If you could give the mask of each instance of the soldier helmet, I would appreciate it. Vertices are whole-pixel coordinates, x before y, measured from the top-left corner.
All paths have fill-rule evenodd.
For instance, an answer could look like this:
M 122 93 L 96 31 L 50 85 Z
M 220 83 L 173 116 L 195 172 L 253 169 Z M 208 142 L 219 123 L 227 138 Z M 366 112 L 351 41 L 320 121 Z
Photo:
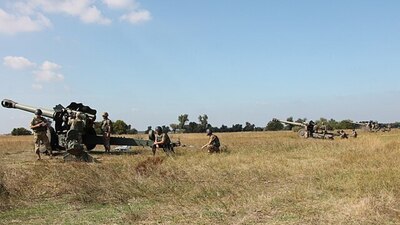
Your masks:
M 42 110 L 40 109 L 36 109 L 35 114 L 36 115 L 42 115 Z
M 155 129 L 155 131 L 160 132 L 162 131 L 162 128 L 159 126 L 158 125 Z
M 104 117 L 108 117 L 110 115 L 106 112 L 105 112 L 101 115 Z
M 207 129 L 206 132 L 207 135 L 211 135 L 212 134 L 212 130 L 211 129 Z
M 309 123 L 310 125 L 314 125 L 314 121 L 310 120 Z

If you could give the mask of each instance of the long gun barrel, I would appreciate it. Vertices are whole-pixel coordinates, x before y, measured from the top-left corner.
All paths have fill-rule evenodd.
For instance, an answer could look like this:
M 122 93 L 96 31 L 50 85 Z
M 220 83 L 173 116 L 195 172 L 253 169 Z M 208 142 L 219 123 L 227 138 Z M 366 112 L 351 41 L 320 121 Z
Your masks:
M 288 124 L 296 126 L 300 126 L 303 127 L 308 125 L 304 123 L 294 122 L 281 120 L 277 120 L 280 122 L 284 124 Z
M 94 149 L 97 144 L 104 144 L 103 136 L 97 136 L 94 127 L 96 116 L 96 110 L 82 104 L 73 102 L 65 108 L 61 104 L 55 106 L 52 110 L 44 108 L 38 107 L 34 107 L 17 103 L 13 101 L 8 99 L 4 99 L 1 103 L 2 106 L 6 108 L 12 108 L 22 110 L 34 114 L 37 109 L 42 110 L 42 115 L 49 118 L 53 119 L 55 122 L 55 131 L 58 136 L 59 142 L 61 147 L 65 148 L 69 148 L 67 141 L 69 137 L 68 134 L 70 130 L 70 124 L 67 122 L 71 121 L 71 113 L 77 113 L 84 114 L 83 118 L 85 126 L 83 130 L 82 139 L 83 144 L 86 145 L 88 150 Z M 142 146 L 152 146 L 154 141 L 150 140 L 143 140 L 130 138 L 114 137 L 110 137 L 110 145 L 119 145 Z
M 6 108 L 13 108 L 18 109 L 32 113 L 36 113 L 34 112 L 38 109 L 41 109 L 43 114 L 43 116 L 50 118 L 54 118 L 54 110 L 51 110 L 43 108 L 38 108 L 26 105 L 20 104 L 11 100 L 7 99 L 4 99 L 1 103 L 2 106 Z

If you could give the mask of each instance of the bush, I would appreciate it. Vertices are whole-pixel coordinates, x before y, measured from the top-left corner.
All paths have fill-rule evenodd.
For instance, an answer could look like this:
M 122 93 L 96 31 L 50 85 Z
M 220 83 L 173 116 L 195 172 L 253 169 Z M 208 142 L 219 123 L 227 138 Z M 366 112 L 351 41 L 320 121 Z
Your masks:
M 271 120 L 273 121 L 268 122 L 268 123 L 265 129 L 267 131 L 276 131 L 281 130 L 285 127 L 284 126 L 279 120 L 275 119 Z
M 32 135 L 32 132 L 22 127 L 18 128 L 14 128 L 11 133 L 11 135 L 15 136 L 26 135 Z

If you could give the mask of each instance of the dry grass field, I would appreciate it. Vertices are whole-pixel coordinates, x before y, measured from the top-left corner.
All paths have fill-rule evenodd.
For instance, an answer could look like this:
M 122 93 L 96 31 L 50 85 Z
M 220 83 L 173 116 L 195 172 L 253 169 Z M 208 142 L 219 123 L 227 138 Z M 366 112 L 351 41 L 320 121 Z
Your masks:
M 32 137 L 0 137 L 0 224 L 7 224 L 400 224 L 400 130 L 387 133 L 361 133 L 357 139 L 339 140 L 324 140 L 300 139 L 294 132 L 269 132 L 218 134 L 223 145 L 227 145 L 227 150 L 220 154 L 210 155 L 198 148 L 208 141 L 204 134 L 179 134 L 171 135 L 175 141 L 178 137 L 187 147 L 177 148 L 175 157 L 166 157 L 163 152 L 157 152 L 156 157 L 152 157 L 150 149 L 134 148 L 135 154 L 113 155 L 92 154 L 100 163 L 64 163 L 61 156 L 37 161 L 33 150 Z

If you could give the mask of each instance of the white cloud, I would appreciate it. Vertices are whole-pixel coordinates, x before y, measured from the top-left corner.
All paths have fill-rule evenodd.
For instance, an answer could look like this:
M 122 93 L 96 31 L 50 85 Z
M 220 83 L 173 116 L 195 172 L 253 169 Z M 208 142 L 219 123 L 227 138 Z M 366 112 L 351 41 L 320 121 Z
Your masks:
M 133 24 L 134 24 L 142 23 L 148 21 L 152 19 L 150 12 L 146 10 L 136 10 L 138 11 L 133 11 L 128 14 L 125 14 L 119 18 L 123 21 L 127 21 Z
M 61 67 L 61 66 L 55 63 L 47 61 L 45 61 L 40 67 L 38 71 L 34 71 L 35 79 L 38 82 L 47 82 L 58 81 L 62 81 L 64 80 L 64 76 L 60 73 L 58 71 Z
M 37 13 L 33 16 L 21 15 L 15 15 L 8 13 L 0 8 L 0 33 L 11 34 L 13 34 L 21 32 L 30 32 L 39 31 L 52 26 L 50 20 L 43 15 L 39 13 Z
M 36 66 L 36 64 L 23 57 L 9 56 L 7 56 L 3 58 L 3 65 L 4 65 L 13 69 L 20 70 L 25 69 Z
M 138 6 L 138 4 L 133 0 L 103 0 L 103 3 L 107 5 L 109 8 L 114 9 L 127 9 L 137 8 Z
M 99 9 L 94 5 L 94 1 L 90 0 L 60 0 L 56 1 L 52 0 L 30 0 L 31 5 L 42 10 L 47 13 L 63 13 L 72 16 L 79 17 L 83 22 L 88 23 L 94 23 L 106 25 L 111 23 L 111 20 L 105 17 Z
M 105 17 L 99 9 L 94 5 L 92 0 L 60 0 L 56 1 L 52 0 L 31 0 L 37 2 L 39 7 L 44 11 L 50 13 L 64 13 L 72 16 L 76 16 L 80 18 L 83 22 L 88 23 L 96 23 L 106 25 L 111 23 L 111 20 Z
M 94 6 L 91 7 L 85 10 L 85 12 L 81 13 L 80 17 L 83 22 L 88 23 L 96 23 L 106 25 L 111 24 L 111 20 L 102 16 L 101 12 Z
M 39 8 L 45 12 L 50 13 L 63 13 L 74 16 L 78 16 L 88 8 L 91 6 L 91 0 L 55 0 L 57 1 L 51 0 L 28 0 L 29 5 L 33 6 L 31 7 Z
M 7 56 L 3 58 L 3 65 L 11 68 L 17 70 L 28 69 L 34 76 L 34 82 L 32 85 L 32 89 L 40 91 L 44 88 L 42 83 L 49 82 L 60 82 L 64 81 L 64 75 L 59 72 L 62 67 L 56 63 L 52 62 L 46 60 L 39 66 L 35 63 L 24 57 L 11 56 Z M 65 90 L 69 90 L 69 87 L 65 86 Z
M 13 0 L 8 6 L 10 11 L 6 11 L 0 8 L 0 33 L 13 34 L 23 32 L 31 32 L 43 30 L 52 26 L 51 22 L 46 16 L 50 14 L 63 14 L 78 18 L 84 23 L 91 24 L 95 24 L 108 25 L 112 23 L 112 19 L 106 17 L 100 9 L 101 3 L 113 10 L 122 10 L 127 12 L 119 18 L 122 21 L 127 21 L 133 24 L 137 24 L 151 20 L 151 15 L 149 11 L 141 8 L 139 3 L 135 0 Z

